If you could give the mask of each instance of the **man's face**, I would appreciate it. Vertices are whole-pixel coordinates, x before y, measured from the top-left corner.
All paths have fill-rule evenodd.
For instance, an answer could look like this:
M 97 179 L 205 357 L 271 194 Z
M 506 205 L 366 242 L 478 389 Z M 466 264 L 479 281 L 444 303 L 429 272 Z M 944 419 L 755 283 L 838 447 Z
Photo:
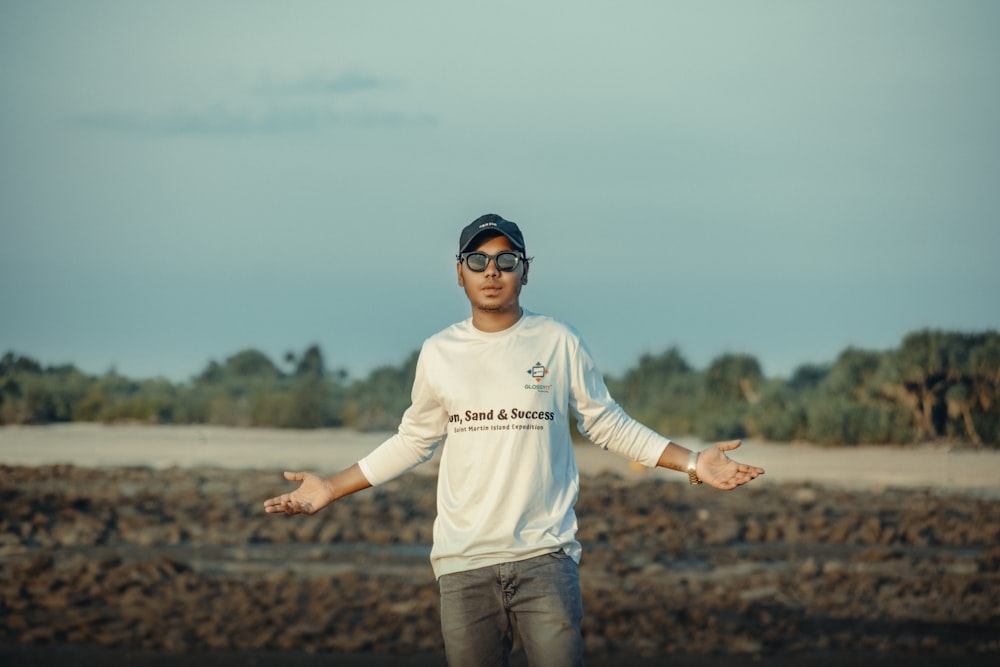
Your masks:
M 519 296 L 522 285 L 527 283 L 526 268 L 524 262 L 520 262 L 514 271 L 505 272 L 498 270 L 495 260 L 490 260 L 485 270 L 481 272 L 470 271 L 463 261 L 458 264 L 458 284 L 464 288 L 473 309 L 491 313 L 520 313 Z M 501 235 L 483 241 L 477 246 L 469 248 L 469 252 L 481 252 L 491 256 L 505 251 L 513 251 L 520 256 L 522 252 L 514 250 L 508 238 Z

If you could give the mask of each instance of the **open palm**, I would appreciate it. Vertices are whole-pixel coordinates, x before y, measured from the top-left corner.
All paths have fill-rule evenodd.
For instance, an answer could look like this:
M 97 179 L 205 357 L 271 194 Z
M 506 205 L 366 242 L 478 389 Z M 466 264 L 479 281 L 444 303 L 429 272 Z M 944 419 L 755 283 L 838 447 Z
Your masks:
M 270 513 L 303 514 L 313 514 L 323 508 L 334 500 L 334 493 L 327 481 L 313 473 L 305 472 L 284 472 L 284 478 L 290 481 L 302 481 L 301 485 L 293 491 L 264 501 L 265 510 Z
M 696 470 L 698 477 L 704 482 L 718 489 L 729 490 L 745 484 L 760 475 L 764 474 L 764 470 L 758 467 L 736 462 L 728 457 L 727 452 L 740 447 L 742 441 L 735 440 L 714 444 L 701 452 L 697 458 Z

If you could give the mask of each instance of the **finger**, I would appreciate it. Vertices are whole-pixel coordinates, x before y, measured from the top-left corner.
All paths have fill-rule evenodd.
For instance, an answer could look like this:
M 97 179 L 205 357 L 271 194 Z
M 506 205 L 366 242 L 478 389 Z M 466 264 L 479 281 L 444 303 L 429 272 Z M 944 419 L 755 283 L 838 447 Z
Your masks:
M 755 470 L 749 470 L 751 471 L 741 472 L 735 477 L 735 481 L 740 485 L 745 484 L 757 478 L 759 473 Z
M 282 474 L 286 480 L 293 481 L 302 481 L 305 477 L 305 472 L 292 472 L 286 471 Z
M 276 513 L 287 512 L 290 504 L 290 499 L 287 493 L 281 496 L 269 499 L 264 502 L 265 510 L 269 512 Z
M 715 445 L 718 449 L 724 452 L 734 450 L 740 447 L 742 443 L 740 440 L 730 440 L 732 441 L 720 442 Z
M 280 503 L 270 503 L 272 504 L 265 503 L 265 511 L 268 513 L 282 513 L 286 511 L 284 505 Z

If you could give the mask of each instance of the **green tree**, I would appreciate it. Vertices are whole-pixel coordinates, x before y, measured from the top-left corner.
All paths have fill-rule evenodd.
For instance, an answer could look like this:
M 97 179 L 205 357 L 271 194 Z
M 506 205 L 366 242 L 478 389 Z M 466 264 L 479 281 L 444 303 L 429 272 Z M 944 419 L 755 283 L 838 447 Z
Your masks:
M 326 375 L 325 363 L 320 348 L 316 345 L 312 345 L 305 350 L 302 356 L 298 361 L 294 373 L 295 376 L 300 378 L 304 377 L 321 378 Z
M 413 382 L 419 353 L 414 351 L 400 367 L 384 366 L 374 369 L 365 380 L 353 383 L 348 392 L 344 413 L 344 424 L 361 430 L 391 430 L 398 427 L 403 413 L 410 403 L 410 392 Z
M 268 356 L 258 350 L 246 349 L 228 358 L 223 368 L 224 375 L 228 378 L 249 378 L 261 380 L 272 380 L 282 376 L 281 372 Z
M 297 363 L 291 388 L 290 401 L 286 425 L 297 428 L 313 428 L 330 426 L 338 424 L 339 420 L 334 413 L 332 384 L 326 373 L 325 362 L 319 346 L 313 345 L 307 348 Z
M 985 332 L 969 355 L 969 372 L 968 401 L 975 430 L 982 442 L 1000 443 L 1000 332 Z
M 763 381 L 763 374 L 758 361 L 752 356 L 740 354 L 723 354 L 712 361 L 704 373 L 702 397 L 697 424 L 698 432 L 706 438 L 716 440 L 746 437 L 752 430 L 751 410 L 760 400 Z
M 979 411 L 979 402 L 972 399 L 982 397 L 982 390 L 988 383 L 989 371 L 980 375 L 983 353 L 979 351 L 992 349 L 997 334 L 967 334 L 928 330 L 908 334 L 898 349 L 886 355 L 879 377 L 882 394 L 893 397 L 909 411 L 916 440 L 932 440 L 949 434 L 950 420 L 959 420 L 965 436 L 970 440 L 981 442 L 982 438 L 976 427 L 973 413 Z
M 684 358 L 676 347 L 672 347 L 657 355 L 643 354 L 634 368 L 628 370 L 620 380 L 608 377 L 607 384 L 612 394 L 629 414 L 658 431 L 664 433 L 689 433 L 693 430 L 700 392 L 698 375 Z
M 752 405 L 758 402 L 760 397 L 759 391 L 763 380 L 763 374 L 758 361 L 752 356 L 740 354 L 725 354 L 714 359 L 706 371 L 704 380 L 706 405 L 723 405 L 731 403 L 743 403 Z

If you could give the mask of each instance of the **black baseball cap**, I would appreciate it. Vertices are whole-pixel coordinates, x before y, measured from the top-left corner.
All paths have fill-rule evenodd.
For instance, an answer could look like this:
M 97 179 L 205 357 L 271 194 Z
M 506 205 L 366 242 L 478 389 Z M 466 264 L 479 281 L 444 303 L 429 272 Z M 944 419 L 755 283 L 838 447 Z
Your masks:
M 488 232 L 495 232 L 503 235 L 509 240 L 515 249 L 525 253 L 525 246 L 523 236 L 517 225 L 513 222 L 507 220 L 496 214 L 486 214 L 476 219 L 462 230 L 459 242 L 459 254 L 466 252 L 480 234 Z

